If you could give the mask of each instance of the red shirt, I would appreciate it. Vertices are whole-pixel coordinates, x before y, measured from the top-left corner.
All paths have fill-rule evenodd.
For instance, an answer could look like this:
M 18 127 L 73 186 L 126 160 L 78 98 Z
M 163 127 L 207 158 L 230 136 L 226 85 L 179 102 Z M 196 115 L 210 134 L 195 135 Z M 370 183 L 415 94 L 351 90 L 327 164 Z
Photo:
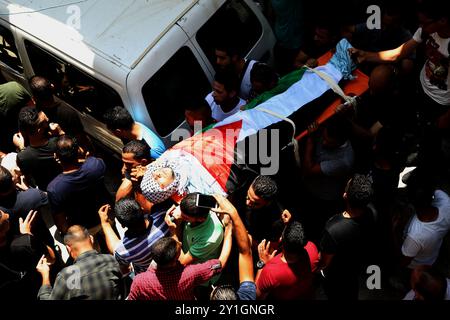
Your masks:
M 300 261 L 294 264 L 288 264 L 282 261 L 280 253 L 269 261 L 263 268 L 256 284 L 260 292 L 264 294 L 268 293 L 267 299 L 281 300 L 312 299 L 314 296 L 313 280 L 314 276 L 312 270 L 316 268 L 318 260 L 318 251 L 316 247 L 312 242 L 308 242 L 305 248 L 309 256 L 309 260 Z
M 180 264 L 172 269 L 160 270 L 151 266 L 146 272 L 137 275 L 134 279 L 132 283 L 128 300 L 194 300 L 194 293 L 193 289 L 197 286 L 207 281 L 216 274 L 220 273 L 222 269 L 219 259 L 213 259 L 203 263 L 191 265 L 185 267 Z

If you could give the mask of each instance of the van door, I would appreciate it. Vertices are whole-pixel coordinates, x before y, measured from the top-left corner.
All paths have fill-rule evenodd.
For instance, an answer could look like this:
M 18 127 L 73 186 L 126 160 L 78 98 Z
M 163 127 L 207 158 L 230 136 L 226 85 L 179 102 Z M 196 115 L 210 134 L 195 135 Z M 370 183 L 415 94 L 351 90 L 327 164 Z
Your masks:
M 28 84 L 26 78 L 24 74 L 24 69 L 21 58 L 17 49 L 15 38 L 12 30 L 0 24 L 0 72 L 1 76 L 0 81 L 2 83 L 12 81 L 16 81 L 23 85 L 26 88 L 28 88 Z
M 261 61 L 266 62 L 271 58 L 271 51 L 275 43 L 275 37 L 268 22 L 252 0 L 223 0 L 221 1 L 199 1 L 202 10 L 197 10 L 191 9 L 178 23 L 188 35 L 190 39 L 199 51 L 212 73 L 214 73 L 215 59 L 214 45 L 225 35 L 233 35 L 237 47 L 244 57 Z

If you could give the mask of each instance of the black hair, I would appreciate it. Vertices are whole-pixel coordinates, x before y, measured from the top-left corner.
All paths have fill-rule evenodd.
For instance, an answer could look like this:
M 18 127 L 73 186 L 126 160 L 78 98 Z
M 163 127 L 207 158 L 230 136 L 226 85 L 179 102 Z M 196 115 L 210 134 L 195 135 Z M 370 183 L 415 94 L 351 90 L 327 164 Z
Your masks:
M 339 142 L 343 143 L 348 139 L 350 135 L 351 129 L 349 121 L 342 116 L 338 114 L 332 117 L 325 123 L 325 127 L 327 131 L 329 137 L 335 139 Z
M 41 112 L 34 107 L 25 107 L 20 110 L 18 117 L 18 127 L 20 131 L 21 132 L 30 135 L 37 133 L 37 131 L 39 127 L 39 113 Z
M 286 226 L 282 234 L 282 244 L 284 252 L 295 254 L 299 254 L 304 252 L 304 248 L 307 243 L 303 227 L 301 223 L 297 221 L 293 221 Z
M 238 297 L 234 289 L 231 285 L 220 285 L 213 289 L 213 290 L 211 294 L 210 300 L 222 300 L 220 301 L 227 300 L 238 300 Z
M 238 76 L 229 68 L 227 68 L 223 70 L 218 70 L 215 75 L 214 80 L 219 83 L 223 85 L 224 87 L 228 92 L 233 91 L 239 92 L 239 88 L 240 84 Z
M 267 201 L 271 201 L 275 199 L 278 193 L 278 186 L 276 182 L 270 177 L 269 176 L 259 175 L 259 176 L 255 178 L 255 179 L 251 185 L 255 194 L 256 195 L 261 198 Z
M 154 243 L 151 248 L 152 259 L 156 262 L 158 266 L 165 266 L 174 261 L 177 257 L 177 242 L 173 238 L 169 237 L 163 237 Z
M 65 164 L 75 164 L 78 162 L 79 154 L 79 146 L 77 140 L 73 137 L 69 135 L 62 135 L 57 140 L 55 153 L 60 161 Z
M 107 110 L 104 116 L 104 120 L 106 125 L 108 129 L 113 130 L 119 129 L 126 130 L 131 130 L 134 121 L 131 115 L 125 107 L 119 106 L 114 107 L 114 108 Z
M 198 207 L 196 205 L 196 199 L 198 194 L 201 194 L 197 192 L 193 193 L 191 193 L 185 196 L 181 202 L 180 204 L 180 208 L 183 213 L 191 217 L 195 217 L 206 218 L 208 215 L 210 211 L 208 208 Z
M 38 103 L 41 101 L 48 101 L 52 99 L 53 97 L 53 90 L 51 82 L 47 79 L 43 77 L 35 75 L 29 79 L 29 83 L 32 94 L 34 96 Z
M 9 191 L 10 191 L 12 183 L 12 176 L 9 170 L 2 166 L 0 166 L 0 193 L 6 193 Z
M 131 140 L 123 147 L 122 152 L 125 153 L 130 153 L 134 154 L 134 159 L 139 160 L 146 159 L 150 161 L 152 159 L 150 156 L 150 151 L 151 149 L 149 145 L 143 140 Z
M 274 69 L 265 63 L 257 62 L 253 67 L 250 72 L 250 78 L 252 82 L 255 81 L 260 82 L 266 86 L 270 85 L 270 84 L 274 83 L 276 84 L 278 80 L 278 76 Z
M 115 209 L 114 207 L 115 216 L 122 226 L 129 228 L 131 227 L 137 226 L 142 223 L 143 223 L 144 219 L 144 214 L 139 204 L 133 199 L 125 198 L 120 200 L 115 203 Z
M 242 51 L 237 44 L 236 39 L 233 39 L 229 36 L 222 34 L 223 35 L 218 37 L 219 40 L 215 43 L 215 50 L 222 51 L 226 53 L 230 58 L 237 55 L 237 56 L 241 57 L 242 55 Z
M 345 191 L 347 195 L 347 201 L 350 207 L 355 208 L 364 208 L 372 201 L 373 197 L 373 192 L 372 181 L 365 175 L 359 174 L 355 174 L 348 183 Z
M 184 109 L 190 111 L 210 110 L 212 110 L 211 109 L 208 103 L 205 99 L 204 97 L 188 97 L 183 101 L 185 101 L 184 105 L 185 105 Z
M 419 3 L 417 10 L 433 20 L 436 21 L 442 18 L 450 19 L 450 6 L 448 2 L 449 1 L 433 0 L 424 0 L 420 5 Z M 450 21 L 447 22 L 450 23 Z

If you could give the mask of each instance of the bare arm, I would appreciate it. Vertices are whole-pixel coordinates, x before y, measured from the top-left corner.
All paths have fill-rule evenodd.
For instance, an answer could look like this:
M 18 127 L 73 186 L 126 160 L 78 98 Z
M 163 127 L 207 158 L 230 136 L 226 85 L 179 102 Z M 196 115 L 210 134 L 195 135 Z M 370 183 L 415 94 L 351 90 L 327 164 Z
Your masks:
M 131 181 L 125 178 L 124 178 L 116 193 L 115 200 L 116 202 L 131 195 L 133 192 L 133 185 Z
M 352 58 L 356 59 L 358 63 L 368 62 L 381 63 L 387 63 L 396 62 L 412 54 L 419 44 L 420 43 L 414 40 L 415 39 L 411 39 L 394 49 L 384 51 L 376 52 L 369 52 L 353 48 L 349 49 Z
M 102 229 L 105 236 L 105 238 L 108 250 L 111 254 L 114 254 L 115 249 L 120 242 L 120 240 L 113 229 L 109 220 L 109 216 L 108 215 L 111 209 L 110 205 L 106 204 L 101 207 L 98 212 L 100 218 L 101 224 Z

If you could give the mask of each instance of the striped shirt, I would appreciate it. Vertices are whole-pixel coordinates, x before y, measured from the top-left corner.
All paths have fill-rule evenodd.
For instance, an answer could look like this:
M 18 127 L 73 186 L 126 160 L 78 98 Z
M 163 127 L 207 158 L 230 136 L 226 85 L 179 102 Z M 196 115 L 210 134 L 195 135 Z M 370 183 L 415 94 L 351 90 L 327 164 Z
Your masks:
M 115 251 L 115 257 L 120 264 L 125 265 L 132 263 L 136 274 L 146 271 L 152 261 L 151 254 L 151 246 L 159 239 L 169 234 L 169 230 L 167 225 L 164 220 L 166 212 L 167 211 L 163 210 L 150 215 L 148 220 L 153 220 L 151 227 L 143 234 L 137 237 L 128 237 L 127 233 L 125 233 L 124 237 L 116 248 Z

